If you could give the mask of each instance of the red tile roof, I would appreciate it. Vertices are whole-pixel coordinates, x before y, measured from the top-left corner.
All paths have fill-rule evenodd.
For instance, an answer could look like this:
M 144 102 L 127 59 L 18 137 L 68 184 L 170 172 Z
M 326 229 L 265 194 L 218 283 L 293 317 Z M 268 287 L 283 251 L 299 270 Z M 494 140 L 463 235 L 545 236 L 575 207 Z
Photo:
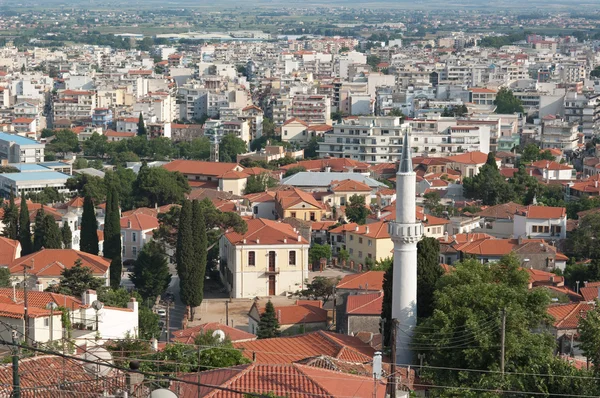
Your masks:
M 588 311 L 594 309 L 594 304 L 585 303 L 584 301 L 579 303 L 575 303 L 554 305 L 549 306 L 547 312 L 555 319 L 554 326 L 557 329 L 576 329 L 580 318 L 585 316 Z
M 327 323 L 327 310 L 323 309 L 321 301 L 303 300 L 297 300 L 295 305 L 283 306 L 279 306 L 275 307 L 280 325 L 290 325 L 310 323 Z M 265 313 L 265 306 L 260 306 L 260 308 L 256 302 L 253 305 L 257 310 L 259 314 Z M 249 314 L 253 313 L 252 308 Z
M 151 215 L 136 213 L 120 218 L 120 224 L 122 229 L 126 229 L 142 231 L 155 229 L 159 227 L 159 223 L 157 218 Z
M 487 162 L 488 155 L 482 152 L 478 151 L 472 151 L 474 152 L 469 152 L 458 155 L 455 155 L 447 158 L 449 161 L 457 163 L 468 164 L 483 164 Z
M 0 237 L 0 266 L 5 265 L 11 264 L 20 253 L 20 245 L 19 241 L 3 237 Z
M 0 317 L 4 317 L 18 319 L 24 319 L 24 305 L 4 302 L 0 302 Z M 31 318 L 50 316 L 50 311 L 45 309 L 36 308 L 32 307 L 28 307 L 28 317 Z
M 287 120 L 283 123 L 283 126 L 290 125 L 288 124 L 294 123 L 298 123 L 306 127 L 310 126 L 309 125 L 308 123 L 298 118 L 294 117 Z
M 507 203 L 491 206 L 475 214 L 479 215 L 477 216 L 498 219 L 513 219 L 514 215 L 519 211 L 524 209 L 526 206 L 517 203 L 511 202 L 507 202 Z
M 200 333 L 213 332 L 217 330 L 222 330 L 229 338 L 233 342 L 239 342 L 251 340 L 255 340 L 257 336 L 252 334 L 226 325 L 216 322 L 211 322 L 172 332 L 173 337 L 170 341 L 186 344 L 194 344 L 195 337 Z
M 33 268 L 28 268 L 27 272 L 31 275 L 50 277 L 60 277 L 62 269 L 68 269 L 72 268 L 77 260 L 81 260 L 82 266 L 91 268 L 95 276 L 104 276 L 110 267 L 110 260 L 102 257 L 79 251 L 72 249 L 42 249 L 42 250 L 17 259 L 11 263 L 8 267 L 11 273 L 21 275 L 23 271 L 23 264 Z
M 368 185 L 361 182 L 349 179 L 341 181 L 332 181 L 330 189 L 333 192 L 370 192 L 371 188 Z
M 320 397 L 327 398 L 350 397 L 373 397 L 373 376 L 362 376 L 298 364 L 254 364 L 242 365 L 231 368 L 218 369 L 197 373 L 192 373 L 181 376 L 182 379 L 191 381 L 194 383 L 174 383 L 170 389 L 177 392 L 179 397 L 184 398 L 201 397 L 208 398 L 240 398 L 242 394 L 228 392 L 210 387 L 198 387 L 196 383 L 226 387 L 248 393 L 266 393 L 271 392 L 278 396 L 284 396 L 288 398 L 313 398 Z M 378 382 L 376 398 L 384 398 L 386 394 L 386 384 L 383 379 Z
M 307 240 L 297 233 L 291 225 L 266 219 L 259 218 L 247 220 L 247 232 L 243 235 L 233 231 L 225 234 L 225 237 L 234 245 L 271 245 L 294 244 L 308 244 Z
M 376 293 L 353 295 L 347 297 L 346 314 L 355 315 L 372 315 L 377 316 L 381 315 L 383 298 L 383 292 Z
M 28 304 L 31 307 L 42 309 L 46 309 L 46 305 L 51 302 L 53 302 L 60 306 L 68 308 L 85 308 L 81 300 L 75 297 L 56 293 L 33 291 L 29 290 L 27 294 Z M 12 302 L 16 304 L 23 304 L 23 289 L 0 288 L 0 297 L 9 299 Z
M 289 337 L 283 337 L 257 340 L 248 342 L 234 343 L 234 347 L 244 349 L 244 355 L 251 359 L 256 353 L 256 363 L 269 364 L 282 364 L 295 362 L 310 357 L 321 355 L 326 355 L 349 361 L 360 362 L 371 362 L 375 350 L 356 337 L 324 331 L 317 331 L 310 333 Z
M 170 171 L 177 171 L 187 175 L 197 175 L 214 176 L 218 177 L 230 171 L 243 168 L 236 163 L 210 162 L 178 159 L 180 160 L 175 160 L 163 166 L 161 166 Z
M 559 218 L 566 217 L 566 207 L 554 207 L 538 206 L 530 205 L 520 211 L 517 213 L 531 219 L 542 219 Z
M 304 202 L 312 206 L 317 209 L 323 209 L 323 204 L 318 201 L 309 193 L 297 188 L 291 188 L 277 191 L 275 198 L 283 210 L 289 209 L 294 206 L 300 203 Z
M 325 159 L 307 160 L 301 161 L 280 167 L 283 170 L 287 170 L 295 167 L 302 166 L 308 171 L 324 171 L 328 168 L 330 168 L 332 172 L 345 172 L 353 170 L 366 170 L 370 167 L 368 164 L 345 158 L 333 158 L 329 159 Z
M 383 278 L 385 273 L 384 271 L 367 271 L 359 274 L 346 275 L 337 285 L 335 289 L 361 290 L 366 291 L 382 291 Z

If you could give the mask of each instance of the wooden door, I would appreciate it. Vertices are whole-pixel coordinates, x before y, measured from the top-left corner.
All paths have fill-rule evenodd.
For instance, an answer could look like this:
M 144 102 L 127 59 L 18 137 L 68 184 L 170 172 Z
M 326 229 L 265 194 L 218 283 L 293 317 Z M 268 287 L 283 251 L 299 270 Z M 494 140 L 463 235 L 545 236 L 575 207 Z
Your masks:
M 270 275 L 269 278 L 269 296 L 273 296 L 276 294 L 275 291 L 275 275 Z
M 270 273 L 271 272 L 275 272 L 275 268 L 276 263 L 275 258 L 275 251 L 270 251 L 269 254 L 268 265 Z

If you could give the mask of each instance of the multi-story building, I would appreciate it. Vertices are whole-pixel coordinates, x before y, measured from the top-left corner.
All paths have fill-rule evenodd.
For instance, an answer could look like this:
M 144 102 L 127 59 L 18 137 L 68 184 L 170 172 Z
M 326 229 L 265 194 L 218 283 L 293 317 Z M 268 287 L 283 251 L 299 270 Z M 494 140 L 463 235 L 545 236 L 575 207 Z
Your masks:
M 576 148 L 579 141 L 579 132 L 577 123 L 569 122 L 564 120 L 547 117 L 543 122 L 542 132 L 540 142 L 540 149 L 546 149 L 557 148 L 566 151 L 572 151 Z
M 92 125 L 96 126 L 100 126 L 106 129 L 112 125 L 113 120 L 113 116 L 112 111 L 108 108 L 95 108 L 92 117 Z
M 230 232 L 221 237 L 219 247 L 221 261 L 220 265 L 221 277 L 232 298 L 251 298 L 255 297 L 280 295 L 286 292 L 293 292 L 303 289 L 304 282 L 308 275 L 308 254 L 309 242 L 290 225 L 270 220 L 262 219 L 252 219 L 247 221 L 248 228 L 245 234 Z
M 347 119 L 333 126 L 333 131 L 324 135 L 324 141 L 319 144 L 319 157 L 326 157 L 347 158 L 362 161 L 368 163 L 382 163 L 398 161 L 401 156 L 402 143 L 404 131 L 411 128 L 408 123 L 402 123 L 399 117 L 359 117 L 357 118 Z
M 93 91 L 62 90 L 58 92 L 58 98 L 54 101 L 53 108 L 53 112 L 54 120 L 63 119 L 76 120 L 91 119 L 94 109 L 97 107 L 96 102 L 96 93 Z
M 484 88 L 469 88 L 470 98 L 470 102 L 479 105 L 493 105 L 496 98 L 497 92 L 498 91 L 490 89 Z
M 262 137 L 263 131 L 263 120 L 264 112 L 258 107 L 254 105 L 250 105 L 242 109 L 240 118 L 247 120 L 249 124 L 250 128 L 250 134 L 251 140 Z
M 145 244 L 152 239 L 152 231 L 159 226 L 157 218 L 151 215 L 135 213 L 125 217 L 122 217 L 120 221 L 122 241 L 122 256 L 123 260 L 135 260 Z
M 331 102 L 329 97 L 322 95 L 297 95 L 293 97 L 291 104 L 291 117 L 295 117 L 305 121 L 310 124 L 331 124 Z
M 14 134 L 0 132 L 0 159 L 6 159 L 8 163 L 38 163 L 44 161 L 44 154 L 45 144 L 37 142 L 37 141 Z
M 577 123 L 586 140 L 590 140 L 598 130 L 598 124 L 600 121 L 600 95 L 598 94 L 588 96 L 579 94 L 575 92 L 568 92 L 564 99 L 565 121 L 572 123 Z

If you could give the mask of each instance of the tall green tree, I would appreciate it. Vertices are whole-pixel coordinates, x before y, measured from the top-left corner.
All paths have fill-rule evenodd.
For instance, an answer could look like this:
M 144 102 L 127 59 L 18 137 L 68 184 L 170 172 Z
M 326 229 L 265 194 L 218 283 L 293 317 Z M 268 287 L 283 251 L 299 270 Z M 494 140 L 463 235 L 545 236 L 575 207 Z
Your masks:
M 50 249 L 58 249 L 62 248 L 62 234 L 53 216 L 45 213 L 43 207 L 38 210 L 36 214 L 34 228 L 34 234 L 33 251 L 36 252 L 43 248 Z
M 18 209 L 15 204 L 14 199 L 14 194 L 11 192 L 10 198 L 8 204 L 5 203 L 4 208 L 3 224 L 4 224 L 3 236 L 14 240 L 18 239 L 19 233 L 18 225 L 19 213 Z
M 193 218 L 193 211 L 191 201 L 185 200 L 182 206 L 179 218 L 178 235 L 176 245 L 176 264 L 178 275 L 180 279 L 180 291 L 181 299 L 186 305 L 194 299 L 190 297 L 191 273 L 195 262 L 196 256 L 194 244 L 194 235 L 192 226 Z
M 385 271 L 382 286 L 383 293 L 382 310 L 381 319 L 382 317 L 382 325 L 380 325 L 380 330 L 383 334 L 383 339 L 384 346 L 389 347 L 391 346 L 391 339 L 392 315 L 393 293 L 393 264 Z
M 29 254 L 33 252 L 33 246 L 31 232 L 30 217 L 27 203 L 23 192 L 21 196 L 19 216 L 19 241 L 21 245 L 21 252 L 22 256 Z
M 511 187 L 500 173 L 496 163 L 494 153 L 490 152 L 486 163 L 480 169 L 478 174 L 473 177 L 465 177 L 463 180 L 463 189 L 465 197 L 476 199 L 481 199 L 484 205 L 495 205 L 512 200 L 512 195 Z
M 514 96 L 513 92 L 507 88 L 503 87 L 498 92 L 496 96 L 496 100 L 493 102 L 496 106 L 496 113 L 501 114 L 512 114 L 516 112 L 524 113 L 524 109 L 521 100 Z
M 600 213 L 593 213 L 587 215 L 580 219 L 578 227 L 568 235 L 567 246 L 567 253 L 570 255 L 579 259 L 600 259 L 600 245 L 598 244 L 600 237 Z
M 257 337 L 260 339 L 279 337 L 281 333 L 279 329 L 280 327 L 275 310 L 273 303 L 269 300 L 265 307 L 265 311 L 260 315 L 260 319 L 258 325 Z
M 230 162 L 237 163 L 237 155 L 245 153 L 248 151 L 248 146 L 245 141 L 238 137 L 233 134 L 226 134 L 221 140 L 219 146 L 219 162 Z
M 59 284 L 48 288 L 47 290 L 75 296 L 76 297 L 81 297 L 86 290 L 100 290 L 104 285 L 104 281 L 100 278 L 94 277 L 91 268 L 82 265 L 82 261 L 78 259 L 71 268 L 66 268 L 62 270 Z
M 245 194 L 249 194 L 254 193 L 263 192 L 269 188 L 272 188 L 278 185 L 278 181 L 267 173 L 262 173 L 262 174 L 250 176 L 247 180 L 245 191 Z
M 185 199 L 185 194 L 191 192 L 187 178 L 178 172 L 171 172 L 161 167 L 149 167 L 144 163 L 140 169 L 137 177 L 133 185 L 133 191 L 135 194 L 134 202 L 139 207 L 148 207 L 156 205 L 160 206 L 173 203 L 180 203 Z
M 98 234 L 97 235 L 98 225 L 95 212 L 95 208 L 91 196 L 85 196 L 83 206 L 83 212 L 82 216 L 81 227 L 80 250 L 97 256 L 99 251 Z
M 72 232 L 70 226 L 69 226 L 67 221 L 65 221 L 61 229 L 61 238 L 62 240 L 63 248 L 68 249 L 72 248 Z
M 171 275 L 168 268 L 168 264 L 166 254 L 159 243 L 152 241 L 144 245 L 134 264 L 134 270 L 130 278 L 137 290 L 141 295 L 144 300 L 148 298 L 155 298 L 165 292 L 168 287 L 171 280 Z
M 578 325 L 579 339 L 579 346 L 588 360 L 595 364 L 600 363 L 600 307 L 596 306 L 595 308 L 588 310 L 586 314 L 580 318 Z M 594 365 L 594 371 L 597 378 L 600 374 L 600 367 Z
M 46 145 L 47 150 L 56 153 L 60 154 L 64 158 L 67 153 L 72 152 L 79 152 L 80 148 L 79 145 L 79 141 L 77 135 L 71 130 L 67 129 L 63 129 L 55 132 L 54 136 L 50 143 Z
M 353 194 L 350 198 L 349 202 L 345 209 L 346 217 L 352 222 L 362 225 L 366 223 L 366 219 L 369 213 L 369 209 L 366 207 L 365 200 L 365 196 Z
M 556 342 L 551 334 L 544 331 L 550 319 L 545 309 L 550 302 L 547 292 L 541 289 L 529 290 L 529 275 L 520 268 L 520 262 L 515 254 L 509 254 L 496 263 L 484 264 L 471 258 L 455 265 L 454 271 L 441 277 L 434 295 L 434 313 L 417 327 L 413 342 L 414 352 L 425 354 L 425 365 L 420 377 L 431 384 L 448 386 L 447 391 L 452 391 L 452 387 L 459 387 L 461 396 L 480 396 L 476 389 L 516 391 L 527 391 L 549 395 L 558 394 L 573 387 L 573 380 L 559 376 L 577 374 L 570 365 L 565 368 L 563 360 L 554 356 Z M 507 374 L 503 377 L 500 373 L 500 339 L 503 308 L 506 314 L 505 341 L 505 367 Z M 592 383 L 585 383 L 585 391 L 593 394 L 598 388 Z M 478 372 L 460 372 L 445 370 L 449 368 L 472 369 Z M 522 373 L 550 374 L 550 379 Z M 577 379 L 576 383 L 583 382 L 583 379 Z M 540 331 L 532 334 L 532 330 Z
M 194 315 L 194 308 L 201 304 L 203 297 L 204 280 L 205 276 L 207 261 L 207 240 L 206 225 L 201 204 L 197 199 L 192 202 L 192 220 L 191 224 L 192 230 L 192 240 L 195 257 L 193 263 L 188 269 L 186 277 L 187 281 L 185 286 L 186 290 L 182 295 L 186 295 L 186 304 L 190 306 L 192 310 L 192 319 Z
M 427 318 L 433 314 L 433 299 L 436 285 L 439 279 L 443 274 L 443 270 L 439 264 L 439 259 L 440 245 L 437 239 L 429 237 L 424 237 L 417 245 L 417 315 L 418 319 Z
M 119 200 L 118 192 L 112 177 L 109 177 L 107 191 L 106 212 L 104 226 L 104 237 L 103 256 L 107 258 L 111 259 L 110 276 L 111 287 L 115 289 L 119 287 L 121 280 L 122 265 L 121 262 L 122 255 L 121 238 L 120 215 Z
M 147 135 L 147 131 L 143 116 L 142 112 L 140 112 L 138 120 L 137 129 L 137 135 L 140 136 L 145 136 Z

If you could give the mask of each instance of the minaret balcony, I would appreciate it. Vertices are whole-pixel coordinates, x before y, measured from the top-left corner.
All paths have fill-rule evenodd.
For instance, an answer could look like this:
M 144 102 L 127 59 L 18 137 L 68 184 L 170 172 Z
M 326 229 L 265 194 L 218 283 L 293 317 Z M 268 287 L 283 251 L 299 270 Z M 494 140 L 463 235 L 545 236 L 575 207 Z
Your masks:
M 408 223 L 388 222 L 388 232 L 390 236 L 393 241 L 397 241 L 405 243 L 415 243 L 421 240 L 423 236 L 423 225 L 419 222 L 412 223 Z

